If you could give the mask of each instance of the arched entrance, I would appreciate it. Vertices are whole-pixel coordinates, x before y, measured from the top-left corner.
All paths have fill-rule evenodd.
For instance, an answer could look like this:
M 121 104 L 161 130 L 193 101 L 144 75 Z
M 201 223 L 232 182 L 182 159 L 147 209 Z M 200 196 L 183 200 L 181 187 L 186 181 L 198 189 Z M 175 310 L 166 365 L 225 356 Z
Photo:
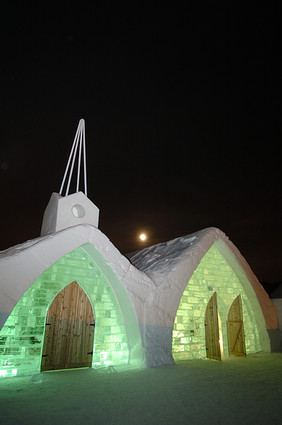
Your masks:
M 217 304 L 217 296 L 216 291 L 209 301 L 206 309 L 205 316 L 205 332 L 206 348 L 207 358 L 218 360 L 221 360 L 221 355 L 219 337 L 218 315 Z
M 242 306 L 241 296 L 239 294 L 233 302 L 230 308 L 228 315 L 227 328 L 228 334 L 229 354 L 239 356 L 246 356 L 244 329 L 243 321 Z
M 75 280 L 87 295 L 90 301 L 95 317 L 95 332 L 94 345 L 85 352 L 90 354 L 93 346 L 92 368 L 128 365 L 138 368 L 144 365 L 144 351 L 137 319 L 132 302 L 126 289 L 102 254 L 95 249 L 92 244 L 88 243 L 75 249 L 62 257 L 43 272 L 30 286 L 17 303 L 0 332 L 0 374 L 3 369 L 7 370 L 7 376 L 30 374 L 37 373 L 42 370 L 42 355 L 47 354 L 44 343 L 46 326 L 46 315 L 51 304 L 59 293 L 71 282 Z M 47 368 L 47 358 L 43 359 L 43 371 L 45 364 Z M 86 362 L 81 362 L 89 365 L 91 354 Z M 93 333 L 93 325 L 90 329 Z
M 91 304 L 86 294 L 76 282 L 72 282 L 61 291 L 56 297 L 52 303 L 48 311 L 46 320 L 41 369 L 42 371 L 83 367 L 91 367 L 93 351 L 94 327 L 94 316 Z

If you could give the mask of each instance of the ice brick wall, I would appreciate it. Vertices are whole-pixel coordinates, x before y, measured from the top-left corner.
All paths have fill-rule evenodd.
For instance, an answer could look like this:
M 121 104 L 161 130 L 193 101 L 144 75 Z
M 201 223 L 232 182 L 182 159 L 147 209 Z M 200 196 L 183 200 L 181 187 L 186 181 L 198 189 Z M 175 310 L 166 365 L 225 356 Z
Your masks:
M 256 352 L 261 350 L 259 339 L 258 332 L 254 318 L 253 309 L 239 280 L 235 273 L 215 246 L 212 246 L 202 259 L 197 269 L 196 269 L 183 293 L 175 319 L 173 331 L 172 350 L 173 356 L 175 360 L 194 358 L 206 358 L 205 333 L 205 328 L 204 321 L 206 308 L 209 300 L 215 291 L 217 296 L 219 319 L 219 328 L 222 347 L 222 356 L 229 356 L 227 330 L 227 320 L 229 309 L 236 297 L 240 294 L 242 300 L 243 316 L 245 335 L 246 354 Z
M 43 273 L 29 288 L 16 305 L 0 333 L 0 376 L 10 376 L 20 374 L 39 372 L 41 368 L 42 350 L 44 339 L 46 315 L 51 304 L 58 293 L 71 282 L 75 281 L 81 286 L 88 296 L 93 307 L 95 322 L 93 366 L 98 367 L 126 364 L 129 356 L 126 332 L 121 311 L 109 283 L 97 266 L 87 255 L 82 248 L 78 248 L 62 258 Z

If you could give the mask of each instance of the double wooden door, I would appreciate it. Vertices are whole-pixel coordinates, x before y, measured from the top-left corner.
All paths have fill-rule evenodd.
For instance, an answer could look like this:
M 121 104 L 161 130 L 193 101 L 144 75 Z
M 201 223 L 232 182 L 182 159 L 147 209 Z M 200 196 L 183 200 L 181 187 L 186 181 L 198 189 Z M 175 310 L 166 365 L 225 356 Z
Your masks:
M 219 338 L 218 314 L 217 303 L 217 296 L 216 292 L 215 292 L 208 303 L 205 314 L 205 330 L 206 350 L 206 354 L 208 358 L 217 360 L 221 360 L 221 354 Z
M 94 328 L 94 317 L 92 308 L 89 299 L 83 290 L 76 282 L 72 282 L 59 293 L 51 305 L 47 314 L 43 351 L 42 360 L 42 371 L 46 370 L 63 369 L 83 367 L 91 367 L 93 350 Z
M 239 356 L 246 356 L 245 344 L 244 331 L 243 321 L 242 306 L 241 296 L 239 295 L 234 301 L 231 306 L 229 311 L 227 325 L 228 334 L 229 354 Z

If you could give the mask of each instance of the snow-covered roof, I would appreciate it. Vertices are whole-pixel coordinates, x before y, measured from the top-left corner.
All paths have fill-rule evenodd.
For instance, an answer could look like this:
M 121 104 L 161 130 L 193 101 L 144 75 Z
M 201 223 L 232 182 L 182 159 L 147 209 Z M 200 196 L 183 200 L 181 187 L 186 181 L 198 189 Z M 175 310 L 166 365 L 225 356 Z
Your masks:
M 6 318 L 21 296 L 28 288 L 46 269 L 75 248 L 89 244 L 101 254 L 107 264 L 121 281 L 128 292 L 137 311 L 146 309 L 146 319 L 153 325 L 157 325 L 170 323 L 179 303 L 182 293 L 201 260 L 208 250 L 214 244 L 237 274 L 241 282 L 250 282 L 255 292 L 264 314 L 266 324 L 269 329 L 276 329 L 277 321 L 274 307 L 266 293 L 241 253 L 221 230 L 211 227 L 186 236 L 179 237 L 170 241 L 154 245 L 129 254 L 127 258 L 123 256 L 104 234 L 93 226 L 86 224 L 80 224 L 44 237 L 39 238 L 14 247 L 0 253 L 0 320 L 3 313 Z M 151 303 L 158 306 L 160 314 L 156 310 L 154 314 Z M 166 310 L 168 314 L 166 322 Z
M 185 236 L 179 237 L 169 241 L 156 244 L 133 252 L 126 255 L 135 267 L 147 274 L 154 280 L 158 280 L 169 273 L 177 263 L 178 263 L 192 251 L 195 244 L 199 243 L 212 229 L 208 228 Z
M 1 252 L 0 253 L 0 329 L 8 316 L 22 295 L 37 278 L 47 269 L 65 255 L 77 248 L 83 246 L 87 253 L 87 244 L 91 246 L 102 255 L 104 267 L 110 268 L 113 272 L 123 284 L 132 299 L 136 309 L 143 308 L 144 300 L 150 293 L 150 288 L 155 286 L 151 279 L 132 265 L 126 257 L 122 255 L 106 236 L 97 228 L 88 224 L 79 224 L 49 235 L 25 242 Z
M 150 277 L 157 287 L 166 291 L 173 291 L 179 297 L 185 287 L 199 264 L 202 258 L 213 244 L 214 244 L 235 272 L 242 284 L 247 281 L 250 282 L 262 309 L 265 319 L 268 328 L 277 328 L 277 320 L 274 307 L 264 289 L 251 269 L 249 265 L 238 249 L 219 228 L 210 227 L 189 235 L 183 236 L 172 240 L 147 247 L 129 254 L 127 256 L 134 266 Z M 164 301 L 159 299 L 160 305 Z

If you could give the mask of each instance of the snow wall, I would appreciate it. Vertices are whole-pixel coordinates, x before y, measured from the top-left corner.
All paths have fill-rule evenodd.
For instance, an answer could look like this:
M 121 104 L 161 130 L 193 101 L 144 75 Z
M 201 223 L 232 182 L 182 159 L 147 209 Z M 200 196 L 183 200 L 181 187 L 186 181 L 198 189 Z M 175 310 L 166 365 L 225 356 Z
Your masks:
M 2 375 L 13 374 L 34 373 L 40 371 L 41 358 L 44 336 L 44 327 L 48 310 L 56 295 L 66 286 L 76 280 L 88 296 L 94 312 L 95 320 L 93 367 L 125 365 L 132 367 L 144 367 L 145 359 L 136 312 L 142 313 L 143 305 L 141 296 L 146 296 L 146 283 L 138 299 L 139 287 L 132 292 L 133 287 L 144 281 L 144 276 L 130 264 L 97 228 L 87 225 L 79 225 L 45 237 L 28 242 L 1 253 L 1 294 L 0 309 L 1 313 L 0 356 Z M 147 288 L 151 283 L 147 277 Z
M 266 328 L 275 331 L 277 324 L 275 309 L 240 253 L 222 232 L 217 229 L 206 229 L 192 236 L 180 238 L 144 250 L 129 261 L 118 251 L 104 234 L 91 225 L 78 225 L 6 250 L 0 254 L 1 267 L 0 334 L 2 370 L 14 373 L 18 368 L 14 360 L 24 358 L 26 353 L 36 353 L 37 359 L 32 366 L 27 364 L 23 371 L 40 371 L 40 355 L 43 333 L 37 335 L 41 345 L 37 347 L 19 343 L 20 332 L 11 312 L 18 308 L 17 317 L 27 317 L 27 328 L 21 325 L 27 341 L 31 341 L 31 335 L 26 334 L 37 322 L 42 331 L 49 305 L 61 289 L 72 281 L 77 280 L 88 295 L 97 316 L 97 304 L 103 294 L 99 293 L 98 284 L 91 289 L 87 282 L 96 276 L 96 280 L 106 282 L 109 288 L 107 301 L 116 311 L 115 316 L 121 320 L 112 324 L 115 329 L 119 328 L 121 333 L 117 337 L 123 344 L 114 353 L 102 347 L 93 354 L 93 366 L 98 367 L 123 363 L 133 367 L 156 366 L 173 363 L 172 336 L 177 330 L 176 325 L 182 326 L 178 310 L 185 290 L 193 286 L 191 279 L 205 255 L 213 245 L 216 253 L 226 264 L 221 261 L 223 269 L 227 265 L 228 273 L 232 272 L 237 283 L 228 289 L 228 284 L 224 285 L 229 296 L 228 302 L 221 302 L 223 320 L 227 313 L 227 306 L 238 293 L 245 295 L 245 312 L 250 307 L 249 323 L 252 317 L 256 324 L 255 330 L 256 342 L 249 343 L 250 353 L 256 350 L 270 351 L 270 342 Z M 50 286 L 50 279 L 56 282 L 49 295 L 44 294 L 45 304 L 35 305 L 41 301 L 33 297 L 33 303 L 29 304 L 32 298 L 30 295 Z M 193 321 L 202 314 L 195 305 L 201 300 L 194 295 Z M 29 310 L 38 308 L 42 312 L 34 319 L 28 318 Z M 216 289 L 221 300 L 220 288 L 215 288 L 207 278 L 205 290 Z M 100 321 L 100 335 L 102 339 L 103 326 L 111 326 L 108 320 Z M 144 261 L 138 264 L 139 270 L 134 266 L 141 254 Z M 206 261 L 201 273 L 209 272 Z M 101 317 L 110 314 L 101 308 Z M 208 301 L 208 294 L 202 294 L 204 302 Z M 25 313 L 20 303 L 27 303 Z M 202 346 L 199 355 L 205 358 Z M 161 250 L 158 255 L 151 250 Z M 191 322 L 186 329 L 191 331 Z M 187 341 L 186 349 L 192 341 Z M 188 322 L 192 318 L 187 316 Z M 11 354 L 14 359 L 11 363 Z
M 228 356 L 228 341 L 226 327 L 226 322 L 230 306 L 238 295 L 242 296 L 244 312 L 244 322 L 247 335 L 246 344 L 248 353 L 260 351 L 271 351 L 271 336 L 277 338 L 277 320 L 274 307 L 265 291 L 238 250 L 226 236 L 223 232 L 215 228 L 209 228 L 193 234 L 149 247 L 128 255 L 134 265 L 151 277 L 156 286 L 152 291 L 150 298 L 146 301 L 145 326 L 140 326 L 146 346 L 147 364 L 153 366 L 160 364 L 169 364 L 173 362 L 173 358 L 206 358 L 205 345 L 204 317 L 206 305 L 214 292 L 218 293 L 219 313 L 222 325 L 223 347 L 223 356 Z

